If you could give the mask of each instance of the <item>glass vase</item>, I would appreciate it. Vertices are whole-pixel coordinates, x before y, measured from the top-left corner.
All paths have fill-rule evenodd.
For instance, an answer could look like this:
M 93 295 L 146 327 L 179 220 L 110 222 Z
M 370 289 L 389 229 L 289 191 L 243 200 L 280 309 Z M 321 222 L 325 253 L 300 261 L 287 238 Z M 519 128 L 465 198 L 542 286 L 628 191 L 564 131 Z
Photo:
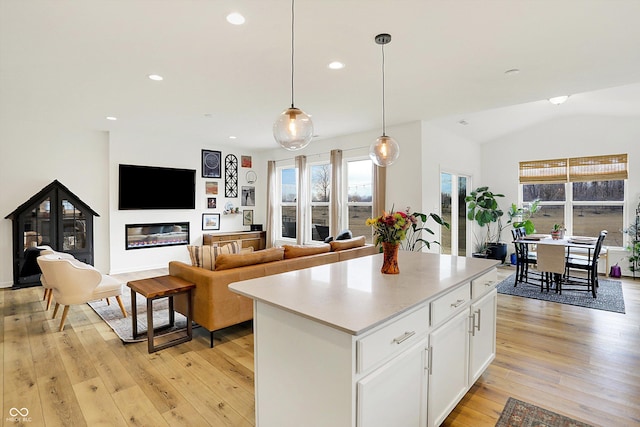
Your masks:
M 381 270 L 382 274 L 399 274 L 398 257 L 399 243 L 382 242 L 383 254 L 383 264 Z

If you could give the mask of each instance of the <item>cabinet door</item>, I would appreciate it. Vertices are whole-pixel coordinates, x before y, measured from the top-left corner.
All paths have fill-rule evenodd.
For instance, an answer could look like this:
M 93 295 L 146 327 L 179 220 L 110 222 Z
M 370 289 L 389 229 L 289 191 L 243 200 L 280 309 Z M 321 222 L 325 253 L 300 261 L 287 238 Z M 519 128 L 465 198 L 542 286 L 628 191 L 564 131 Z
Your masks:
M 494 289 L 480 300 L 471 305 L 471 311 L 473 318 L 473 331 L 471 336 L 470 355 L 470 386 L 474 383 L 486 368 L 494 360 L 496 349 L 496 320 L 497 298 L 497 291 Z
M 357 382 L 357 427 L 424 426 L 426 418 L 426 390 L 427 378 L 426 369 L 427 343 L 426 338 L 420 342 Z
M 428 426 L 439 426 L 467 391 L 468 377 L 469 335 L 469 309 L 467 308 L 432 332 L 429 337 L 430 343 L 428 393 Z

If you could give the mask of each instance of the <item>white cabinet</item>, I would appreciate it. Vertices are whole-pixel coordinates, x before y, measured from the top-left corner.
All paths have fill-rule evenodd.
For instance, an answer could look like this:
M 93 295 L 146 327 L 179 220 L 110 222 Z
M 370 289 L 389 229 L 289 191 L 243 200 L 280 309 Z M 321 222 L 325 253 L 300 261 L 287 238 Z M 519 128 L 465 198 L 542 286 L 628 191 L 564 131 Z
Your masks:
M 460 309 L 459 313 L 429 334 L 429 361 L 428 426 L 437 426 L 441 424 L 457 403 L 464 395 L 468 389 L 469 328 L 468 305 L 465 311 Z
M 357 382 L 357 427 L 366 427 L 410 426 L 415 425 L 424 426 L 426 421 L 426 388 L 427 380 L 426 369 L 427 341 L 425 337 L 423 340 L 397 357 Z
M 496 348 L 496 321 L 497 299 L 497 292 L 494 287 L 490 292 L 479 300 L 471 305 L 471 314 L 472 328 L 470 348 L 469 371 L 470 380 L 469 385 L 473 385 L 478 378 L 495 358 Z

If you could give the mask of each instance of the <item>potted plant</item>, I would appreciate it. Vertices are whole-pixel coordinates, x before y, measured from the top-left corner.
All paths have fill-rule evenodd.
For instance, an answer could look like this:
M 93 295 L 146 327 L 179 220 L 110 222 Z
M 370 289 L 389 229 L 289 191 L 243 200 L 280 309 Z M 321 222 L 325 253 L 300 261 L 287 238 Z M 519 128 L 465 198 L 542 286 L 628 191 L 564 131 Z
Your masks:
M 564 226 L 561 224 L 557 224 L 556 222 L 553 227 L 551 234 L 552 239 L 557 240 L 564 238 L 564 234 L 565 230 Z
M 522 208 L 518 208 L 516 204 L 512 202 L 509 212 L 508 211 L 509 220 L 507 224 L 511 225 L 515 228 L 525 227 L 526 234 L 531 234 L 535 232 L 535 225 L 531 219 L 534 214 L 538 212 L 541 208 L 539 204 L 540 201 L 537 199 Z
M 401 250 L 422 252 L 423 247 L 430 249 L 432 243 L 440 245 L 440 242 L 436 241 L 431 241 L 423 237 L 422 233 L 424 232 L 433 235 L 436 233 L 426 226 L 427 221 L 431 218 L 438 224 L 448 229 L 451 226 L 438 215 L 434 213 L 424 214 L 417 211 L 410 215 L 417 220 L 415 221 L 407 231 L 407 239 L 401 242 Z M 405 213 L 409 214 L 409 207 Z
M 492 193 L 487 186 L 475 188 L 465 199 L 467 203 L 467 218 L 471 221 L 475 221 L 481 227 L 486 227 L 486 233 L 483 241 L 478 241 L 478 245 L 484 248 L 482 256 L 492 259 L 500 260 L 504 263 L 507 252 L 507 247 L 506 243 L 500 241 L 501 234 L 503 227 L 501 219 L 504 213 L 500 208 L 496 198 L 505 196 L 501 194 Z

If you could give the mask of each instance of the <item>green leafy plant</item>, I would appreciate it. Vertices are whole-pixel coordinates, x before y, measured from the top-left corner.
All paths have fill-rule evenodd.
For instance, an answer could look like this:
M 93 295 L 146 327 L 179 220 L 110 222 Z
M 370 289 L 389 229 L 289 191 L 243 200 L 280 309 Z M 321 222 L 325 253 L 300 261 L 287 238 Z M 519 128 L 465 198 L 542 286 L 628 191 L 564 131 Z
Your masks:
M 423 238 L 423 232 L 431 235 L 435 234 L 433 230 L 426 226 L 427 221 L 430 219 L 449 230 L 450 224 L 445 221 L 438 215 L 434 213 L 424 214 L 425 213 L 416 212 L 410 215 L 417 220 L 414 222 L 407 232 L 407 239 L 401 242 L 401 249 L 408 251 L 422 251 L 423 247 L 431 248 L 431 244 L 434 243 L 440 245 L 440 242 Z
M 501 233 L 503 229 L 501 219 L 504 213 L 499 207 L 496 198 L 505 196 L 501 194 L 492 193 L 487 186 L 482 186 L 472 191 L 465 199 L 467 203 L 467 218 L 471 221 L 475 221 L 481 227 L 486 227 L 486 233 L 483 244 L 499 243 Z M 495 231 L 492 231 L 492 223 L 496 225 Z
M 506 223 L 516 228 L 524 227 L 526 231 L 526 234 L 531 234 L 535 232 L 535 226 L 532 220 L 533 215 L 537 213 L 541 208 L 539 199 L 534 201 L 520 208 L 519 209 L 515 203 L 512 203 L 509 212 L 508 210 L 509 221 Z

